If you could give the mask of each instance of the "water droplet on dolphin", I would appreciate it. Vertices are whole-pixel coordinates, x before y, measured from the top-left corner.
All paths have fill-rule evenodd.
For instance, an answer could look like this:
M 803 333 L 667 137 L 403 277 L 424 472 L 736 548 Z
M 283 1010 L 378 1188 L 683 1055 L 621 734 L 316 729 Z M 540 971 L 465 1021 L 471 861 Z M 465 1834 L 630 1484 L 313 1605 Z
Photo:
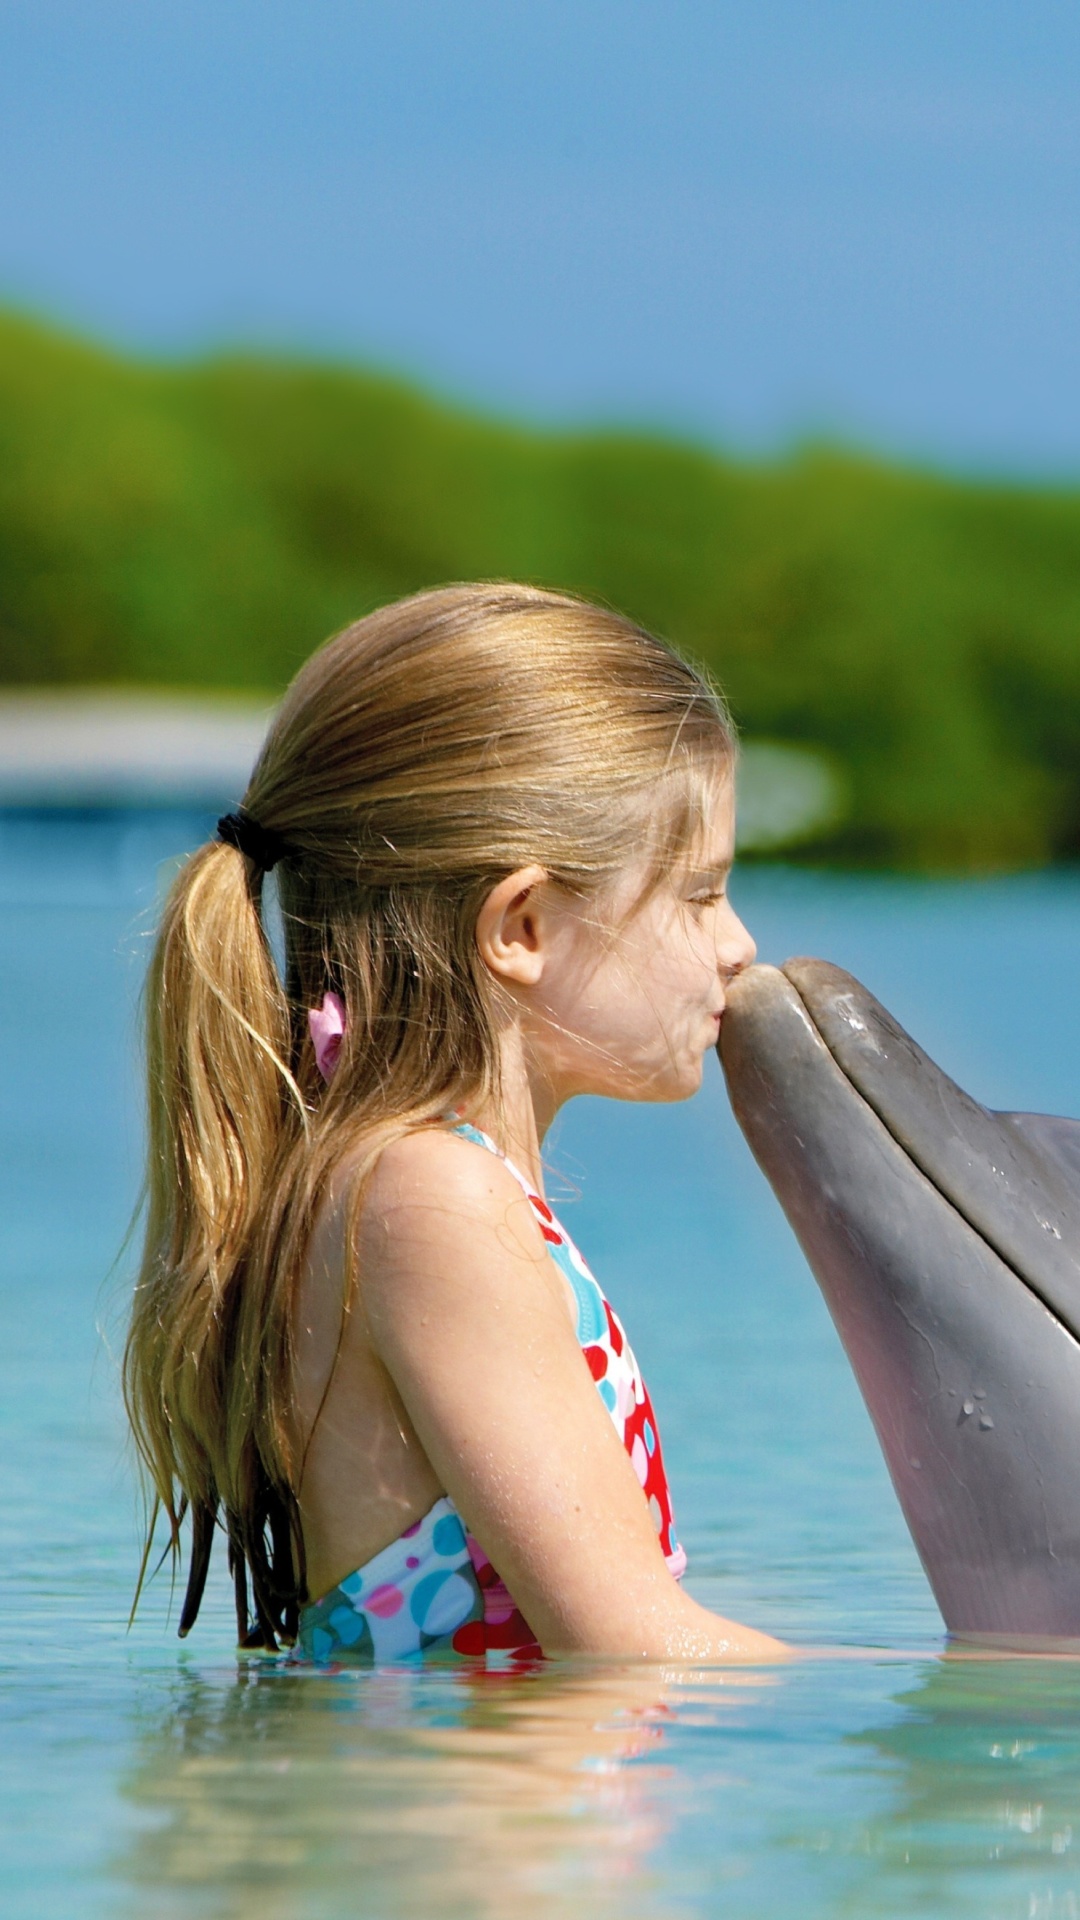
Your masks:
M 995 1427 L 993 1419 L 988 1413 L 984 1412 L 980 1416 L 979 1425 L 981 1430 L 991 1430 Z
M 962 1411 L 964 1415 L 969 1416 L 973 1414 L 975 1410 L 975 1405 L 974 1400 L 970 1398 L 964 1399 Z

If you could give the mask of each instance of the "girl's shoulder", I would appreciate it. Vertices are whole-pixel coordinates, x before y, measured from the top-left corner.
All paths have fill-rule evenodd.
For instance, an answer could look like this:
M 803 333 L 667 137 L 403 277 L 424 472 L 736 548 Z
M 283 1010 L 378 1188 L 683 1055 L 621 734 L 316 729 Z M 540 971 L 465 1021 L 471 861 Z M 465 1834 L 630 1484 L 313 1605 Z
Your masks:
M 469 1138 L 449 1122 L 444 1125 L 422 1126 L 389 1142 L 379 1153 L 366 1182 L 366 1195 L 372 1203 L 423 1203 L 455 1192 L 477 1201 L 489 1195 L 523 1199 L 522 1187 L 499 1152 L 480 1143 L 480 1136 Z
M 356 1249 L 369 1326 L 376 1335 L 394 1338 L 393 1327 L 433 1314 L 432 1326 L 446 1328 L 448 1314 L 468 1323 L 473 1317 L 556 1303 L 560 1317 L 566 1315 L 562 1284 L 550 1261 L 538 1219 L 523 1188 L 500 1154 L 460 1136 L 449 1127 L 424 1128 L 387 1144 L 367 1179 L 356 1229 Z
M 467 1138 L 448 1124 L 420 1128 L 387 1143 L 367 1172 L 358 1220 L 361 1239 L 370 1247 L 391 1231 L 397 1239 L 414 1231 L 426 1236 L 436 1222 L 451 1237 L 463 1231 L 500 1234 L 510 1227 L 515 1241 L 524 1241 L 532 1252 L 543 1253 L 539 1226 L 521 1183 L 501 1154 L 475 1139 Z

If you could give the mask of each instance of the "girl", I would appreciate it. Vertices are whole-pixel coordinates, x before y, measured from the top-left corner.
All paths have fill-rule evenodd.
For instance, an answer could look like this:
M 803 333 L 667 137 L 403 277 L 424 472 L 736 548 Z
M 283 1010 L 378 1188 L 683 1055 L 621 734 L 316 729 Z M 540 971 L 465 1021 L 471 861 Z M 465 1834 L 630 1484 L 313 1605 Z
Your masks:
M 223 1509 L 243 1644 L 299 1643 L 309 1660 L 342 1662 L 509 1651 L 689 1659 L 776 1656 L 780 1643 L 707 1612 L 686 1594 L 655 1415 L 621 1324 L 543 1197 L 542 1140 L 560 1106 L 576 1093 L 668 1102 L 692 1095 L 719 1030 L 727 981 L 753 959 L 754 945 L 725 898 L 733 844 L 733 737 L 720 697 L 665 646 L 621 617 L 570 598 L 509 584 L 427 592 L 378 611 L 333 639 L 300 670 L 273 724 L 240 809 L 184 867 L 167 902 L 149 981 L 149 1219 L 124 1368 L 129 1417 L 177 1548 L 179 1521 L 191 1510 L 191 1560 L 181 1634 L 198 1612 L 217 1515 Z M 275 872 L 287 955 L 279 979 L 261 917 L 264 876 Z

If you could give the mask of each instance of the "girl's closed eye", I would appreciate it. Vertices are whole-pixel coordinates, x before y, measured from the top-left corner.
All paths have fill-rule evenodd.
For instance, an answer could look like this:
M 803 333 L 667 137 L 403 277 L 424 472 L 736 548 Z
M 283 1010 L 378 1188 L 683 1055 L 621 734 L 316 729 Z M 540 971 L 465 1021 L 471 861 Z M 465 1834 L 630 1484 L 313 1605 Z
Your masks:
M 692 875 L 684 896 L 688 904 L 695 908 L 702 909 L 717 905 L 726 899 L 729 870 L 726 865 L 723 869 Z

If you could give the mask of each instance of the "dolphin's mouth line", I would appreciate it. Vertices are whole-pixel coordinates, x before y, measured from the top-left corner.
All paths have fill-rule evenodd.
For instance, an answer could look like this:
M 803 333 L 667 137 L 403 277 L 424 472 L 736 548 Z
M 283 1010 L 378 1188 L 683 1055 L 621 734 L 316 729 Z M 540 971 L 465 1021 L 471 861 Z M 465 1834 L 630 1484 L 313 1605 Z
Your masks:
M 990 1248 L 1002 1265 L 1040 1304 L 1054 1322 L 1073 1343 L 1080 1348 L 1080 1328 L 1073 1325 L 1035 1280 L 1022 1270 L 1008 1250 L 958 1202 L 956 1195 L 943 1187 L 927 1157 L 920 1154 L 910 1141 L 899 1134 L 892 1120 L 866 1087 L 858 1083 L 838 1056 L 796 982 L 784 966 L 779 970 L 798 999 L 799 1009 L 853 1094 L 862 1101 L 884 1129 L 891 1141 L 906 1157 L 967 1229 Z M 869 1035 L 868 1023 L 849 1017 L 852 1028 Z

